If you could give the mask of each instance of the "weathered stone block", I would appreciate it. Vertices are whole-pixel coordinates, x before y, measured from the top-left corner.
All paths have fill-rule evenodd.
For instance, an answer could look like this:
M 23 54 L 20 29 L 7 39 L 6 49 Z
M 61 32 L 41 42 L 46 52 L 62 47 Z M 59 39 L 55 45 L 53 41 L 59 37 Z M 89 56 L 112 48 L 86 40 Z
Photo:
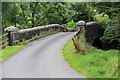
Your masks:
M 77 26 L 83 26 L 87 23 L 84 21 L 79 21 L 75 24 L 77 24 Z

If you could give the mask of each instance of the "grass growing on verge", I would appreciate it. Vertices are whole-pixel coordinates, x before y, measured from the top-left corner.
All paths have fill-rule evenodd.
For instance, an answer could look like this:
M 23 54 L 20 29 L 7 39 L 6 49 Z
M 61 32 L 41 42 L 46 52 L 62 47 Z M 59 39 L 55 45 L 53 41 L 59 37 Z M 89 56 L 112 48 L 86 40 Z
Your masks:
M 88 54 L 82 55 L 80 54 L 82 53 L 76 54 L 75 55 L 75 51 L 72 41 L 69 41 L 64 47 L 63 51 L 63 55 L 66 61 L 68 61 L 68 62 L 70 65 L 72 67 L 77 71 L 89 78 L 118 78 L 118 53 L 120 53 L 120 51 L 118 50 L 114 50 L 104 51 L 94 48 L 91 46 L 89 46 L 89 50 L 90 51 L 86 50 L 87 51 L 86 53 Z
M 16 53 L 22 49 L 25 48 L 25 45 L 19 45 L 15 46 L 10 46 L 5 50 L 0 51 L 0 62 L 4 61 L 10 57 L 12 55 Z

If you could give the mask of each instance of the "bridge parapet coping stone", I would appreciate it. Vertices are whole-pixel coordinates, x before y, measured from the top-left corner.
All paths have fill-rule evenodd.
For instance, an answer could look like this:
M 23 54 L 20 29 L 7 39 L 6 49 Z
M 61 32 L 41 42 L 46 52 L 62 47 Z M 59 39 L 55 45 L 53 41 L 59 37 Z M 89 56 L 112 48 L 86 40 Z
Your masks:
M 15 26 L 11 26 L 6 28 L 5 27 L 5 31 L 16 32 L 20 31 L 17 29 L 19 28 L 13 27 Z
M 77 26 L 85 26 L 86 24 L 86 22 L 84 21 L 78 21 L 77 24 Z

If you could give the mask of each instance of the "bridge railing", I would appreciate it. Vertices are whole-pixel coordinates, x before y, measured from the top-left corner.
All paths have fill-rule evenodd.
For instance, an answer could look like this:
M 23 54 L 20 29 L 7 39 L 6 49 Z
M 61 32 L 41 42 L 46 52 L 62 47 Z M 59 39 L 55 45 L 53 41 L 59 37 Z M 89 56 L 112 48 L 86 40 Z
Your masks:
M 60 32 L 67 31 L 67 29 L 62 26 L 58 24 L 50 24 L 52 25 L 41 26 L 30 28 L 22 30 L 19 30 L 15 27 L 9 27 L 5 29 L 9 34 L 8 33 L 9 37 L 9 46 L 17 45 L 19 43 L 27 41 L 30 41 L 37 38 L 41 38 L 46 36 L 52 34 Z

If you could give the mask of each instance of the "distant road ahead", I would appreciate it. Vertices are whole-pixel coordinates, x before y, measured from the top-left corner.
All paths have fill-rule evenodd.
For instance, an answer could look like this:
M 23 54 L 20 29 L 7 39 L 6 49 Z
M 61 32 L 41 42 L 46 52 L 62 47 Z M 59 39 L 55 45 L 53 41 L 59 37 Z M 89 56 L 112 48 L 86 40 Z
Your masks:
M 82 78 L 85 76 L 83 76 L 77 72 L 67 64 L 67 63 L 63 58 L 61 54 L 61 51 L 64 45 L 73 37 L 75 33 L 73 32 L 63 32 L 55 34 L 39 39 L 34 41 L 28 44 L 27 47 L 19 52 L 12 56 L 2 64 L 2 77 L 5 78 Z

